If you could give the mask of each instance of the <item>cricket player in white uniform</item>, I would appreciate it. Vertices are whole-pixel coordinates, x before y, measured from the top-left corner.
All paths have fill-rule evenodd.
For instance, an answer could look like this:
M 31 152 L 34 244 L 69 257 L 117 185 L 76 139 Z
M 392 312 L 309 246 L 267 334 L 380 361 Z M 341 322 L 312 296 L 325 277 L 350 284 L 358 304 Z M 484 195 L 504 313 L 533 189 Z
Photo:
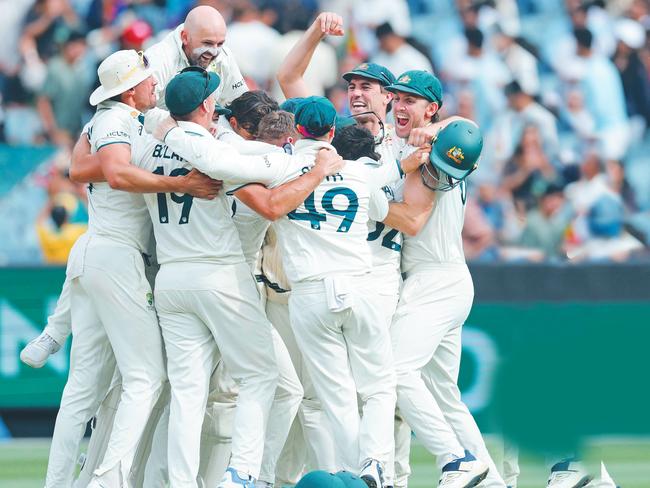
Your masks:
M 223 45 L 226 39 L 227 27 L 222 15 L 213 7 L 203 5 L 194 8 L 189 12 L 184 22 L 167 35 L 162 41 L 151 46 L 145 53 L 151 61 L 152 71 L 158 83 L 157 87 L 158 107 L 165 108 L 165 91 L 168 83 L 178 72 L 189 66 L 198 66 L 216 73 L 222 81 L 216 91 L 217 103 L 224 106 L 248 90 L 248 88 L 231 51 Z
M 285 269 L 292 289 L 289 301 L 291 325 L 318 395 L 328 416 L 337 448 L 337 467 L 359 473 L 371 487 L 383 487 L 382 465 L 389 460 L 393 442 L 394 380 L 387 328 L 383 327 L 380 313 L 374 297 L 367 288 L 371 265 L 370 251 L 366 240 L 368 216 L 372 202 L 375 214 L 383 217 L 387 201 L 366 166 L 349 162 L 340 173 L 327 179 L 293 212 L 276 223 Z M 313 157 L 320 148 L 331 148 L 336 113 L 331 103 L 322 97 L 310 97 L 301 102 L 296 112 L 296 125 L 304 138 L 296 143 L 296 154 Z M 357 390 L 364 402 L 363 419 L 358 419 Z
M 214 367 L 217 343 L 227 369 L 238 384 L 239 392 L 233 428 L 231 461 L 219 487 L 252 487 L 260 472 L 268 414 L 274 396 L 278 375 L 271 325 L 265 318 L 253 277 L 245 262 L 227 199 L 223 195 L 208 205 L 193 201 L 187 195 L 147 196 L 147 204 L 154 218 L 161 269 L 156 280 L 156 298 L 168 356 L 168 372 L 172 389 L 169 437 L 170 479 L 173 486 L 195 486 L 199 458 L 198 443 L 208 390 L 208 381 Z M 166 103 L 175 118 L 188 120 L 179 122 L 183 129 L 172 128 L 163 136 L 164 144 L 154 144 L 137 156 L 136 161 L 179 174 L 189 171 L 190 164 L 210 176 L 235 184 L 244 184 L 255 181 L 270 185 L 298 177 L 306 162 L 280 152 L 261 156 L 242 156 L 229 145 L 215 141 L 208 131 L 215 105 L 214 92 L 219 82 L 218 76 L 197 68 L 188 68 L 172 80 L 167 88 Z M 290 404 L 276 407 L 296 413 L 302 392 L 294 371 L 292 388 L 300 393 Z M 285 430 L 285 436 L 293 419 L 290 414 Z M 279 352 L 287 356 L 286 348 Z
M 385 88 L 396 79 L 386 67 L 372 63 L 363 63 L 343 75 L 348 84 L 348 104 L 352 116 L 375 137 L 377 151 L 381 159 L 368 163 L 376 167 L 385 164 L 394 164 L 398 150 L 395 129 L 387 124 L 386 117 L 392 106 L 392 94 Z M 400 273 L 400 257 L 402 233 L 381 223 L 370 220 L 368 238 L 372 252 L 374 281 L 378 294 L 382 296 L 381 304 L 386 325 L 390 326 L 397 305 L 401 280 Z M 286 97 L 304 97 L 309 95 L 303 77 L 317 46 L 327 35 L 340 36 L 344 34 L 342 17 L 332 12 L 325 12 L 320 14 L 287 56 L 279 70 L 278 80 Z M 395 463 L 390 462 L 386 467 L 386 477 L 394 480 L 395 487 L 405 487 L 410 472 L 409 458 L 411 430 L 398 414 L 395 420 Z M 399 181 L 384 188 L 388 198 L 392 199 Z
M 91 145 L 101 161 L 100 166 L 110 183 L 99 183 L 89 187 L 89 230 L 75 243 L 68 265 L 67 274 L 75 336 L 71 353 L 71 371 L 64 392 L 51 447 L 46 486 L 70 486 L 77 452 L 87 422 L 97 409 L 110 384 L 116 364 L 123 378 L 122 407 L 116 414 L 115 425 L 102 464 L 90 486 L 116 487 L 126 480 L 142 429 L 165 378 L 161 338 L 151 300 L 151 290 L 144 276 L 144 265 L 141 254 L 147 250 L 152 230 L 141 212 L 146 209 L 142 196 L 112 189 L 116 187 L 131 191 L 143 191 L 190 188 L 188 180 L 175 182 L 172 178 L 157 177 L 130 165 L 129 144 L 141 133 L 140 110 L 149 108 L 155 103 L 154 82 L 144 57 L 133 51 L 120 51 L 108 57 L 98 69 L 101 85 L 91 96 L 91 104 L 101 104 L 92 124 Z M 142 351 L 137 350 L 142 343 L 148 346 Z
M 253 268 L 259 262 L 260 272 L 258 279 L 263 279 L 267 317 L 285 344 L 304 390 L 300 408 L 275 469 L 276 485 L 296 484 L 307 466 L 308 470 L 320 469 L 334 471 L 336 467 L 334 442 L 325 416 L 305 368 L 290 325 L 288 307 L 289 285 L 284 274 L 276 235 L 271 222 L 279 219 L 300 205 L 323 179 L 315 179 L 312 175 L 318 168 L 318 164 L 300 178 L 270 190 L 258 185 L 250 185 L 238 190 L 235 194 L 238 199 L 234 217 L 247 260 Z M 268 113 L 259 123 L 258 136 L 289 152 L 293 152 L 293 144 L 299 137 L 296 130 L 293 114 L 283 111 Z M 271 195 L 297 182 L 302 182 L 304 193 L 298 194 L 288 188 L 281 194 Z M 261 258 L 257 259 L 263 238 L 265 242 Z
M 329 169 L 318 162 L 311 170 L 295 180 L 270 188 L 257 184 L 246 185 L 234 191 L 233 218 L 242 246 L 244 257 L 252 272 L 256 270 L 259 252 L 265 235 L 272 221 L 284 216 L 298 206 L 318 185 L 325 175 L 335 173 L 339 166 Z M 248 92 L 231 104 L 233 110 L 230 122 L 236 130 L 230 132 L 226 139 L 217 137 L 217 140 L 227 140 L 242 154 L 264 154 L 274 151 L 283 152 L 282 146 L 294 140 L 287 134 L 273 145 L 258 141 L 244 139 L 241 135 L 257 134 L 257 122 L 247 128 L 241 127 L 243 119 L 237 119 L 240 113 L 238 100 L 248 97 L 243 113 L 257 106 L 256 112 L 264 112 L 275 103 L 264 94 L 257 92 Z M 276 467 L 280 450 L 273 445 L 273 439 L 286 438 L 286 432 L 273 434 L 273 429 L 286 424 L 282 419 L 270 417 L 267 432 L 267 443 L 260 476 L 256 483 L 256 487 L 264 487 L 287 481 L 280 473 L 276 479 Z M 283 341 L 289 351 L 291 361 L 294 361 L 294 352 L 291 348 L 291 342 L 287 343 L 281 324 L 277 325 L 270 317 L 277 318 L 267 312 L 269 319 L 274 326 L 273 335 L 274 341 Z M 220 410 L 215 414 L 228 415 L 227 402 L 223 402 L 223 392 L 215 393 L 215 399 L 219 400 Z M 267 115 L 288 118 L 293 132 L 295 132 L 292 115 L 285 112 L 274 112 Z M 305 401 L 303 398 L 299 414 L 304 418 L 304 407 Z M 332 437 L 320 435 L 317 440 L 322 441 Z M 318 425 L 319 431 L 327 430 L 327 425 Z M 283 368 L 294 368 L 291 364 L 283 364 Z M 261 131 L 264 121 L 265 117 L 259 122 Z M 281 400 L 276 392 L 275 402 Z M 316 421 L 322 424 L 320 416 Z M 335 467 L 332 462 L 327 467 Z M 222 435 L 218 440 L 223 443 Z M 282 409 L 274 408 L 272 412 Z M 301 383 L 304 379 L 299 375 Z
M 430 157 L 431 164 L 424 165 L 421 174 L 408 174 L 403 187 L 403 203 L 392 203 L 385 223 L 404 232 L 405 236 L 402 252 L 402 269 L 405 279 L 391 329 L 397 379 L 397 404 L 408 423 L 426 448 L 435 455 L 442 471 L 440 486 L 464 488 L 475 486 L 488 476 L 486 486 L 505 486 L 496 469 L 473 418 L 461 400 L 457 380 L 460 365 L 462 325 L 470 312 L 473 296 L 473 284 L 464 258 L 461 234 L 464 218 L 464 180 L 475 168 L 482 146 L 480 131 L 472 122 L 453 120 L 437 136 Z M 432 123 L 442 102 L 442 88 L 438 79 L 426 71 L 408 71 L 400 76 L 388 89 L 395 93 L 394 110 L 398 137 L 408 138 L 414 132 L 411 142 L 423 143 L 414 136 L 434 129 Z M 407 146 L 405 152 L 415 149 Z

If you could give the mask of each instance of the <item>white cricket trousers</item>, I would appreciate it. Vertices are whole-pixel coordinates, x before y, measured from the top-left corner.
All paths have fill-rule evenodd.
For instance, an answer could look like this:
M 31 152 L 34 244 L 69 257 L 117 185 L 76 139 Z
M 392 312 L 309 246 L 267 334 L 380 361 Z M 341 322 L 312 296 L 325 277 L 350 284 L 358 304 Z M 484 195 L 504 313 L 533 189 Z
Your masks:
M 471 414 L 461 399 L 457 384 L 461 355 L 461 336 L 462 326 L 470 312 L 474 294 L 471 276 L 466 264 L 442 264 L 420 268 L 405 279 L 391 331 L 397 378 L 397 404 L 402 414 L 420 441 L 436 457 L 439 467 L 443 466 L 455 458 L 463 457 L 465 448 L 490 467 L 490 471 L 482 486 L 505 486 L 488 452 L 480 432 Z
M 48 317 L 44 332 L 54 339 L 59 345 L 63 346 L 71 332 L 70 288 L 70 281 L 67 277 L 63 284 L 54 312 Z
M 87 423 L 95 413 L 108 390 L 116 364 L 122 377 L 122 393 L 113 428 L 103 461 L 95 473 L 100 475 L 119 465 L 121 479 L 127 478 L 141 434 L 166 377 L 163 359 L 162 341 L 155 311 L 150 301 L 151 289 L 145 277 L 143 258 L 136 249 L 98 236 L 88 236 L 84 254 L 82 269 L 70 282 L 70 300 L 73 335 L 69 378 L 63 393 L 50 451 L 46 486 L 59 488 L 71 486 L 76 457 Z
M 201 433 L 210 379 L 220 353 L 226 367 L 239 388 L 232 435 L 232 452 L 230 466 L 242 473 L 258 478 L 262 460 L 267 422 L 279 375 L 274 351 L 271 327 L 263 312 L 254 279 L 247 265 L 243 264 L 222 265 L 200 263 L 171 263 L 162 265 L 156 279 L 156 301 L 166 348 L 171 395 L 168 447 L 170 485 L 176 488 L 197 488 Z
M 316 394 L 313 384 L 291 328 L 288 303 L 275 297 L 274 292 L 270 290 L 266 303 L 266 315 L 279 334 L 287 349 L 304 391 L 297 417 L 292 426 L 291 431 L 277 466 L 276 475 L 276 484 L 297 484 L 304 471 L 321 470 L 332 472 L 336 470 L 335 451 L 334 441 L 329 424 L 321 403 Z
M 364 462 L 369 459 L 376 459 L 385 465 L 391 460 L 394 446 L 395 378 L 389 333 L 381 316 L 380 307 L 372 290 L 370 275 L 359 277 L 350 277 L 350 287 L 354 296 L 354 305 L 342 311 L 333 312 L 328 307 L 324 281 L 300 282 L 293 284 L 289 304 L 291 325 L 316 392 L 328 417 L 337 450 L 337 468 L 357 473 Z M 363 404 L 363 416 L 359 417 L 357 392 Z
M 397 410 L 395 414 L 394 437 L 395 441 L 394 460 L 388 462 L 385 466 L 384 480 L 387 485 L 393 485 L 397 488 L 403 488 L 407 486 L 408 478 L 411 472 L 409 459 L 410 455 L 411 433 L 410 427 L 403 419 Z M 371 277 L 380 308 L 381 314 L 387 329 L 389 329 L 398 304 L 401 282 L 401 276 L 398 270 L 384 267 L 374 268 L 371 273 Z

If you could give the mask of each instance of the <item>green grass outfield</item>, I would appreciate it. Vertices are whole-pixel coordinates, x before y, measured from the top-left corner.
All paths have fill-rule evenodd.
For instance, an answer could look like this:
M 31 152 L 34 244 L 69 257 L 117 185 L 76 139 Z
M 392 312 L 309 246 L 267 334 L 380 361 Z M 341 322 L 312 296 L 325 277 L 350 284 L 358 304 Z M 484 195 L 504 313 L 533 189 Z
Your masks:
M 592 441 L 585 457 L 586 462 L 591 466 L 598 466 L 600 458 L 604 460 L 611 476 L 621 488 L 650 488 L 650 438 L 603 438 Z M 0 443 L 0 488 L 42 488 L 46 467 L 49 444 L 49 439 L 15 440 Z M 413 472 L 409 486 L 413 488 L 431 488 L 437 486 L 437 475 L 432 458 L 425 452 L 423 448 L 415 443 L 412 452 L 412 466 Z M 543 460 L 522 454 L 520 465 L 522 473 L 519 479 L 519 488 L 541 488 L 545 486 L 548 471 Z M 495 439 L 488 438 L 490 449 L 498 465 L 502 457 L 502 444 Z

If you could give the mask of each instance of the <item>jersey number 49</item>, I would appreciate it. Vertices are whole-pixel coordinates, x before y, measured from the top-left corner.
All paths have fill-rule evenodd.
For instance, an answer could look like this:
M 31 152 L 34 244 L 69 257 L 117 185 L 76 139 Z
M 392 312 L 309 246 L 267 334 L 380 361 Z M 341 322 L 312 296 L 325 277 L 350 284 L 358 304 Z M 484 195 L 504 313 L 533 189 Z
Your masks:
M 345 187 L 337 187 L 331 189 L 324 193 L 321 202 L 321 206 L 326 213 L 321 213 L 317 211 L 315 203 L 315 196 L 313 192 L 306 199 L 303 204 L 307 212 L 300 212 L 296 209 L 288 214 L 289 220 L 300 220 L 309 221 L 312 229 L 317 230 L 321 229 L 320 223 L 327 221 L 327 213 L 334 215 L 344 217 L 336 232 L 348 232 L 356 216 L 359 207 L 357 194 L 349 188 Z M 348 202 L 347 207 L 343 209 L 335 208 L 333 202 L 335 197 L 340 195 L 346 197 Z

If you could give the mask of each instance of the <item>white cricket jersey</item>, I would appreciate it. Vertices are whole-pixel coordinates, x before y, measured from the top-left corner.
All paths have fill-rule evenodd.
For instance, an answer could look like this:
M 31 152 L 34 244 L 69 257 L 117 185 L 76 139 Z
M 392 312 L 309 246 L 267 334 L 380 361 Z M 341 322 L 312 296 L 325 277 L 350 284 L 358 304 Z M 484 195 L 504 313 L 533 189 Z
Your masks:
M 233 220 L 237 229 L 242 246 L 243 253 L 247 264 L 253 269 L 255 268 L 264 238 L 271 222 L 266 219 L 244 204 L 233 195 L 232 198 Z M 246 140 L 233 131 L 219 131 L 217 135 L 217 140 L 227 142 L 236 148 L 241 154 L 248 155 L 261 155 L 273 152 L 278 152 L 283 153 L 282 148 L 262 142 Z M 226 132 L 227 136 L 223 137 Z
M 179 122 L 180 127 L 168 132 L 165 144 L 148 136 L 146 143 L 136 147 L 132 159 L 137 165 L 150 171 L 169 176 L 183 175 L 195 168 L 212 177 L 223 180 L 226 186 L 240 186 L 245 183 L 258 182 L 268 186 L 292 179 L 300 175 L 306 159 L 293 158 L 283 153 L 260 156 L 243 156 L 230 146 L 215 140 L 205 128 L 190 122 Z M 215 200 L 204 200 L 181 194 L 149 194 L 144 197 L 153 222 L 157 245 L 158 262 L 162 265 L 173 262 L 204 262 L 216 264 L 231 264 L 245 262 L 237 230 L 232 219 L 232 206 L 225 192 L 220 192 Z
M 112 189 L 107 182 L 91 183 L 88 188 L 88 203 L 89 217 L 88 232 L 92 234 L 102 236 L 133 247 L 142 252 L 147 252 L 151 237 L 151 223 L 142 194 Z M 131 151 L 139 144 L 143 137 L 142 117 L 139 111 L 123 103 L 112 101 L 105 101 L 100 104 L 91 122 L 90 134 L 91 152 L 95 153 L 103 147 L 113 144 L 126 144 L 131 146 Z
M 368 234 L 367 238 L 371 250 L 373 266 L 373 272 L 384 273 L 399 273 L 400 267 L 400 256 L 402 245 L 402 233 L 380 222 L 369 220 L 368 225 Z M 398 157 L 398 151 L 395 142 L 396 138 L 394 127 L 387 125 L 383 140 L 374 148 L 382 158 L 378 161 L 364 158 L 364 162 L 372 167 L 378 167 L 384 165 L 395 165 Z M 401 179 L 386 185 L 382 188 L 388 200 L 393 202 L 396 188 Z
M 386 214 L 387 201 L 380 188 L 397 173 L 397 164 L 388 180 L 377 178 L 378 172 L 369 168 L 361 162 L 347 162 L 344 168 L 338 173 L 325 179 L 297 209 L 275 223 L 281 248 L 286 275 L 291 284 L 307 280 L 321 280 L 328 276 L 343 275 L 358 275 L 370 272 L 372 268 L 371 252 L 367 240 L 369 215 L 382 221 Z M 295 148 L 295 154 L 307 156 L 312 162 L 321 148 L 334 149 L 329 143 L 313 140 L 299 140 Z
M 437 191 L 432 212 L 422 230 L 414 237 L 404 236 L 401 265 L 404 273 L 414 272 L 420 267 L 441 264 L 465 264 L 462 237 L 465 209 L 463 184 L 449 191 Z M 402 159 L 418 148 L 406 145 L 401 152 Z M 397 199 L 402 200 L 401 189 L 397 193 Z
M 148 48 L 145 53 L 148 59 L 154 76 L 157 82 L 156 91 L 158 98 L 158 107 L 167 109 L 164 100 L 166 87 L 170 80 L 183 69 L 191 66 L 183 50 L 180 33 L 183 29 L 184 24 L 180 24 L 176 29 L 171 32 L 161 41 Z M 207 69 L 218 74 L 221 80 L 216 92 L 217 102 L 224 106 L 247 91 L 248 88 L 231 51 L 223 46 L 215 61 L 210 64 Z

